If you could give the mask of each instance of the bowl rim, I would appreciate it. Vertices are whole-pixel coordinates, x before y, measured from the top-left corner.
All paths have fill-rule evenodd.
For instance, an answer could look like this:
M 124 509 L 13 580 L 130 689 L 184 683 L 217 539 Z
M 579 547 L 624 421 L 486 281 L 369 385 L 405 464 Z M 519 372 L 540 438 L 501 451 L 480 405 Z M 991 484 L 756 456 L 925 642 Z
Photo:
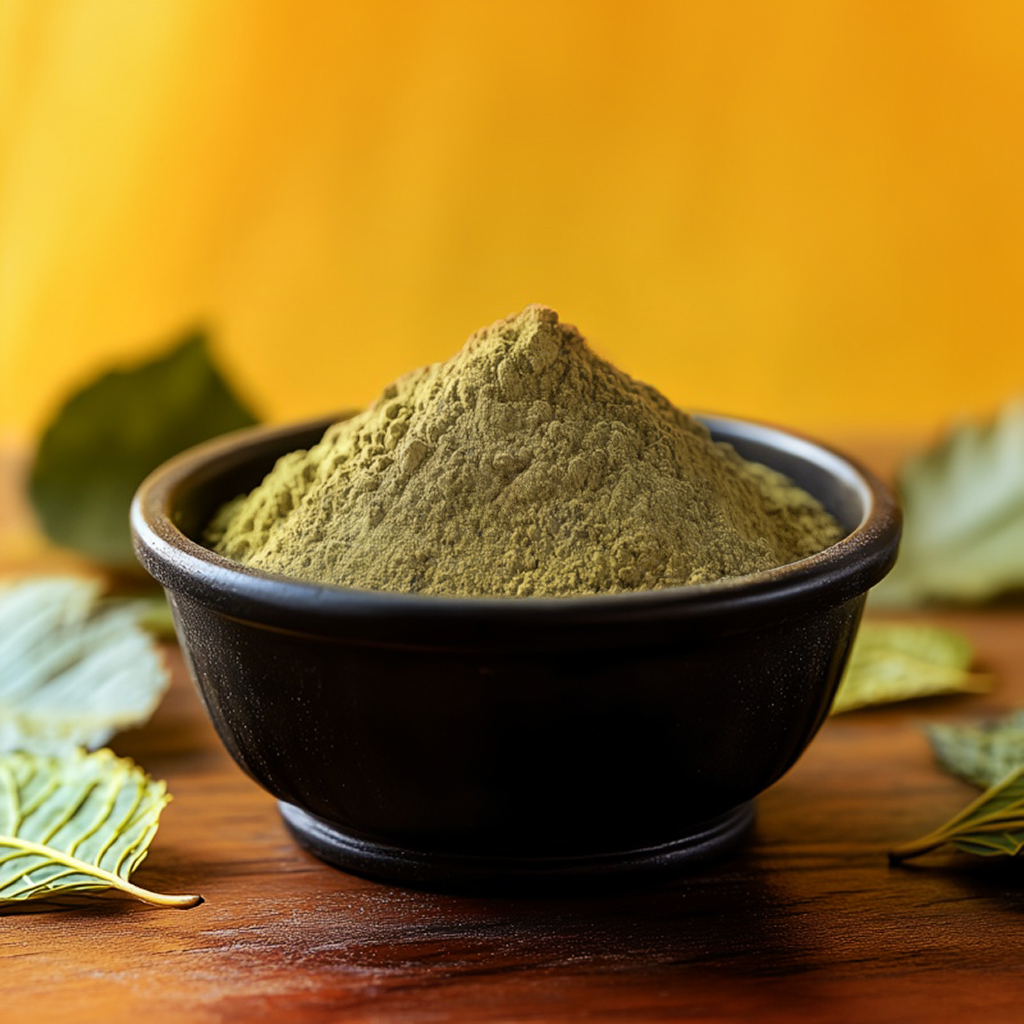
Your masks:
M 895 497 L 875 475 L 845 454 L 796 432 L 758 421 L 707 413 L 692 414 L 722 440 L 751 440 L 808 460 L 857 491 L 864 509 L 860 523 L 842 539 L 820 552 L 784 566 L 709 583 L 620 593 L 558 597 L 468 597 L 375 591 L 306 581 L 260 570 L 229 559 L 189 538 L 174 523 L 174 500 L 184 490 L 215 477 L 221 471 L 267 455 L 280 445 L 280 454 L 305 446 L 305 436 L 316 436 L 345 413 L 282 425 L 260 425 L 226 434 L 186 450 L 155 469 L 138 488 L 130 514 L 135 552 L 145 568 L 165 587 L 250 616 L 285 607 L 295 616 L 307 616 L 322 623 L 337 615 L 421 617 L 499 616 L 513 620 L 588 620 L 712 615 L 767 603 L 821 601 L 834 604 L 862 593 L 884 576 L 895 560 L 902 517 Z

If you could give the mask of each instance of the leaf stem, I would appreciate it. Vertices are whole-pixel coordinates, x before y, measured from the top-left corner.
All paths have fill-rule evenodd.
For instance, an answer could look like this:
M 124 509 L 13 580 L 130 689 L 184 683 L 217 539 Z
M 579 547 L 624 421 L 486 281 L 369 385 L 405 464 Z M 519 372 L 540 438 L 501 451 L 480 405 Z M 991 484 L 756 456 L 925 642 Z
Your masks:
M 901 845 L 888 852 L 888 857 L 890 864 L 899 864 L 906 860 L 922 855 L 943 845 L 949 840 L 945 832 L 933 832 L 912 842 Z
M 84 875 L 98 879 L 111 887 L 121 891 L 151 905 L 168 908 L 187 909 L 197 906 L 204 901 L 200 895 L 175 895 L 161 894 L 142 888 L 115 874 L 71 856 L 61 851 L 42 844 L 33 843 L 17 837 L 0 835 L 0 846 L 9 846 L 28 854 L 33 854 L 67 866 Z
M 980 795 L 941 827 L 914 841 L 900 846 L 889 852 L 888 856 L 891 863 L 895 864 L 930 851 L 948 842 L 973 834 L 1018 832 L 1024 829 L 1024 799 L 1016 788 L 1024 778 L 1024 765 L 1017 767 L 996 784 Z M 985 813 L 985 807 L 993 807 Z

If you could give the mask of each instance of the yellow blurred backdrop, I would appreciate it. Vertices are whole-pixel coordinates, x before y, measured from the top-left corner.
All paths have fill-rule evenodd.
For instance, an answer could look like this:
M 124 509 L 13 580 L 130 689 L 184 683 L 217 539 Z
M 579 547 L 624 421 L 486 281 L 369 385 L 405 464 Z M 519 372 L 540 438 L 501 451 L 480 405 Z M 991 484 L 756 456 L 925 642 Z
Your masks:
M 748 414 L 824 433 L 927 430 L 952 417 L 985 412 L 1024 387 L 1024 2 L 919 0 L 656 2 L 429 0 L 5 0 L 0 9 L 0 432 L 28 438 L 70 388 L 106 363 L 144 359 L 192 323 L 209 323 L 221 361 L 264 416 L 284 420 L 366 402 L 399 372 L 450 355 L 473 329 L 534 300 L 553 305 L 621 368 L 656 385 L 681 406 Z

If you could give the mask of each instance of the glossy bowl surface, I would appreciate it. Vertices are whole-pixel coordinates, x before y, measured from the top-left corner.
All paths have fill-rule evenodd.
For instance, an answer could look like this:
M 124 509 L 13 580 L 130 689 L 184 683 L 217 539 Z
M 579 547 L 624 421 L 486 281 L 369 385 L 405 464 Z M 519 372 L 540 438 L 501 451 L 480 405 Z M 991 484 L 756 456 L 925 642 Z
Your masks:
M 826 716 L 858 625 L 867 590 L 885 575 L 895 558 L 901 521 L 892 496 L 870 473 L 824 446 L 775 428 L 736 419 L 704 416 L 715 437 L 732 443 L 742 455 L 779 469 L 821 500 L 850 533 L 826 551 L 780 569 L 706 585 L 593 597 L 463 599 L 364 591 L 309 583 L 252 570 L 203 548 L 196 538 L 219 504 L 257 485 L 281 454 L 316 443 L 329 421 L 243 431 L 194 448 L 158 468 L 141 486 L 131 510 L 137 557 L 168 593 L 185 657 L 214 725 L 238 765 L 280 800 L 283 818 L 302 845 L 346 870 L 389 881 L 454 890 L 534 890 L 584 881 L 638 880 L 721 852 L 737 842 L 752 821 L 754 798 L 793 765 Z

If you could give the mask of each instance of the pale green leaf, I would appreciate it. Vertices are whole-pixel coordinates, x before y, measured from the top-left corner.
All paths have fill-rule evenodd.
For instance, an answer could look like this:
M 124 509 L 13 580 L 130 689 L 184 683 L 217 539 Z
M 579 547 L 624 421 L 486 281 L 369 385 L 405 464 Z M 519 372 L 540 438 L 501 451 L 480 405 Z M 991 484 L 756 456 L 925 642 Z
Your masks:
M 151 716 L 169 682 L 168 672 L 149 634 L 138 624 L 139 608 L 135 602 L 102 602 L 97 582 L 73 577 L 42 577 L 0 587 L 0 751 L 16 749 L 56 752 L 80 746 L 93 748 L 104 744 L 117 732 L 143 723 Z
M 115 568 L 137 570 L 128 527 L 129 507 L 136 488 L 150 471 L 182 450 L 213 436 L 255 423 L 255 419 L 211 361 L 204 334 L 193 332 L 168 354 L 133 369 L 106 372 L 69 398 L 46 429 L 39 445 L 28 488 L 42 527 L 53 541 Z
M 833 714 L 884 703 L 945 694 L 988 692 L 993 682 L 990 675 L 969 671 L 974 654 L 970 642 L 959 633 L 938 627 L 922 625 L 863 623 L 859 631 L 849 662 L 832 707 Z
M 905 463 L 898 482 L 904 509 L 904 528 L 899 558 L 891 574 L 871 592 L 873 606 L 907 607 L 930 601 L 978 602 L 1024 586 L 1024 399 L 1008 404 L 992 423 L 963 425 L 929 451 Z
M 129 598 L 121 599 L 124 605 L 133 611 L 137 624 L 158 641 L 176 641 L 177 637 L 172 612 L 165 597 L 153 597 Z
M 158 826 L 160 814 L 169 799 L 164 783 L 153 781 L 130 760 L 118 758 L 108 749 L 88 754 L 80 750 L 58 757 L 19 752 L 0 755 L 0 902 L 36 899 L 51 899 L 67 894 L 115 889 L 158 906 L 189 908 L 203 901 L 199 896 L 166 896 L 142 889 L 128 881 L 131 874 L 144 859 Z
M 947 844 L 964 852 L 985 856 L 1017 856 L 1024 847 L 1024 767 L 1018 767 L 1001 781 L 989 789 L 943 826 L 913 842 L 904 845 L 890 852 L 890 861 L 901 862 Z
M 947 771 L 984 788 L 992 785 L 1017 767 L 1024 766 L 1024 710 L 1018 710 L 1001 719 L 978 725 L 952 725 L 935 723 L 927 727 L 927 734 L 936 758 Z

